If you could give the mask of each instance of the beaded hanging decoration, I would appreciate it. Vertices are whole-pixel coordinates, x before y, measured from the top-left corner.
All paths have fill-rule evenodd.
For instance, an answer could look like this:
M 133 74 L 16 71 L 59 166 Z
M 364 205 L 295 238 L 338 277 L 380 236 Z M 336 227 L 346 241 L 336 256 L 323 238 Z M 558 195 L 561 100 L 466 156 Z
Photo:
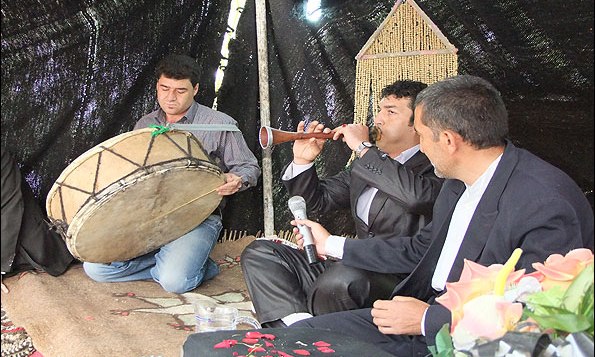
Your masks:
M 357 56 L 355 94 L 354 123 L 367 124 L 367 119 L 369 114 L 375 115 L 379 104 L 381 90 L 387 85 L 399 79 L 406 79 L 415 80 L 430 84 L 450 76 L 457 74 L 457 50 L 448 40 L 437 27 L 413 0 L 398 0 L 387 17 L 362 48 Z

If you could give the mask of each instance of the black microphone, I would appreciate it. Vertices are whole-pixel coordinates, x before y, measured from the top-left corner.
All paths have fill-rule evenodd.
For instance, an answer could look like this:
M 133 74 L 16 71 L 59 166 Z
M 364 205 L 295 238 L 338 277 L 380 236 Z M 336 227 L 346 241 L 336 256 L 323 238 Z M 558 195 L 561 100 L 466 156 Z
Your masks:
M 298 228 L 300 233 L 303 237 L 304 242 L 303 247 L 309 264 L 314 264 L 318 263 L 316 248 L 313 240 L 311 231 L 309 226 L 301 225 L 298 224 Z M 290 210 L 294 216 L 295 220 L 302 220 L 307 219 L 306 210 L 306 204 L 304 198 L 300 196 L 292 196 L 288 201 L 288 205 Z

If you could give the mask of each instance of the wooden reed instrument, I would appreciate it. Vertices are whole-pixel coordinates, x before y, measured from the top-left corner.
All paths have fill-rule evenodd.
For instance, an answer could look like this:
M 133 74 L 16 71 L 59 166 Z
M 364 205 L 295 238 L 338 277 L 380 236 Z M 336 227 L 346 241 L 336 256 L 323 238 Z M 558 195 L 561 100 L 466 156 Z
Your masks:
M 321 139 L 332 139 L 334 135 L 334 131 L 326 133 L 322 132 L 313 133 L 299 132 L 290 132 L 272 128 L 268 126 L 261 126 L 259 133 L 259 142 L 262 148 L 266 149 L 278 144 L 297 140 L 314 138 Z M 370 140 L 374 142 L 379 140 L 381 135 L 381 131 L 378 127 L 374 126 L 370 128 Z

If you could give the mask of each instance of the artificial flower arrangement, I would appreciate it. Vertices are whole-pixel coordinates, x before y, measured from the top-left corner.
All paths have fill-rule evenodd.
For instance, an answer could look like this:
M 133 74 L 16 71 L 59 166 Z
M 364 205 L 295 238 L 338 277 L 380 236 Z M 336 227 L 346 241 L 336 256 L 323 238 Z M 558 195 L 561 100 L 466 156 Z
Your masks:
M 513 271 L 523 250 L 516 249 L 506 264 L 495 264 L 488 267 L 466 260 L 459 282 L 446 284 L 446 292 L 436 300 L 449 309 L 452 315 L 451 325 L 446 324 L 437 335 L 435 346 L 430 346 L 433 357 L 460 356 L 593 356 L 594 312 L 594 298 L 593 253 L 588 249 L 575 249 L 565 255 L 553 254 L 543 263 L 533 263 L 534 272 L 526 275 L 524 270 Z

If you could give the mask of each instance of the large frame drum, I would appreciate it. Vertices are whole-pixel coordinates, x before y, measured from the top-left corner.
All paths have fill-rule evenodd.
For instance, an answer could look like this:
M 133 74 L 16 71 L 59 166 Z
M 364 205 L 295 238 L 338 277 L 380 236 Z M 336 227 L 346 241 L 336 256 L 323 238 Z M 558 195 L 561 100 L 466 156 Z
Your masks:
M 224 177 L 219 167 L 212 163 L 199 142 L 191 133 L 184 131 L 171 131 L 153 136 L 153 129 L 147 128 L 125 133 L 112 138 L 87 151 L 75 160 L 64 170 L 50 190 L 46 202 L 47 213 L 51 221 L 62 234 L 71 253 L 81 261 L 104 263 L 128 260 L 152 251 L 178 238 L 196 227 L 217 208 L 221 200 L 215 189 L 224 183 Z

